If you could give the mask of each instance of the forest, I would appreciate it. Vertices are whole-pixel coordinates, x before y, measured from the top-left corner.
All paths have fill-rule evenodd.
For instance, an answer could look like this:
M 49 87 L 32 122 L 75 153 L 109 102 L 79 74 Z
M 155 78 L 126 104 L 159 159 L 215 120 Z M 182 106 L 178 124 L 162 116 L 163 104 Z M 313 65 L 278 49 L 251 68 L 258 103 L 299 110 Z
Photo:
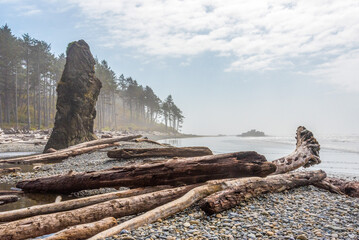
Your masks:
M 57 56 L 51 52 L 51 44 L 44 41 L 33 38 L 28 34 L 24 34 L 20 37 L 14 36 L 8 24 L 0 27 L 0 128 L 29 129 L 45 129 L 52 128 L 56 112 L 56 86 L 61 77 L 67 57 L 63 53 Z M 106 60 L 100 61 L 96 58 L 95 73 L 102 83 L 102 88 L 97 103 L 97 114 L 94 127 L 98 130 L 150 130 L 172 132 L 179 132 L 184 118 L 182 111 L 175 103 L 171 95 L 161 100 L 150 86 L 143 86 L 131 77 L 126 77 L 122 74 L 118 75 L 111 69 Z

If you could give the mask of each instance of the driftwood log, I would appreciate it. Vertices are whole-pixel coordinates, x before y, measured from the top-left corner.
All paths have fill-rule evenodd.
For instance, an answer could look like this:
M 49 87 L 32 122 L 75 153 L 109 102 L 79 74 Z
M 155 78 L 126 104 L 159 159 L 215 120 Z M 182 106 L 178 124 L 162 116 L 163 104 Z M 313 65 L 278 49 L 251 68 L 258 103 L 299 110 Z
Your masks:
M 73 240 L 86 239 L 98 233 L 117 225 L 117 223 L 116 219 L 112 217 L 109 217 L 93 223 L 82 224 L 70 227 L 66 229 L 56 233 L 53 235 L 46 238 L 46 240 Z
M 219 180 L 210 181 L 205 185 L 196 187 L 180 198 L 161 206 L 147 212 L 100 233 L 89 239 L 92 240 L 102 239 L 120 233 L 123 229 L 132 230 L 146 224 L 150 224 L 160 218 L 163 219 L 183 210 L 198 201 L 211 194 L 230 188 L 236 188 L 241 187 L 245 188 L 248 184 L 252 184 L 253 186 L 258 182 L 257 186 L 261 189 L 267 184 L 266 180 L 271 183 L 271 179 L 288 179 L 283 181 L 287 184 L 294 187 L 297 186 L 289 183 L 294 178 L 301 179 L 302 184 L 307 184 L 308 179 L 316 179 L 320 180 L 326 177 L 324 171 L 315 171 L 311 172 L 300 172 L 291 174 L 270 176 L 265 178 L 253 177 L 236 179 L 227 181 Z M 274 190 L 278 192 L 278 189 Z M 289 189 L 290 187 L 285 188 Z
M 296 137 L 297 142 L 296 144 L 296 148 L 294 152 L 286 156 L 273 161 L 277 168 L 274 174 L 278 174 L 285 173 L 292 171 L 301 167 L 309 167 L 313 165 L 321 163 L 319 156 L 320 145 L 314 137 L 311 131 L 307 130 L 305 127 L 301 126 L 297 128 Z
M 17 195 L 25 193 L 23 191 L 13 190 L 0 190 L 0 196 L 3 195 Z
M 55 213 L 43 215 L 35 216 L 19 220 L 6 223 L 0 225 L 0 239 L 15 240 L 31 238 L 57 232 L 71 226 L 88 223 L 95 222 L 107 217 L 113 217 L 118 218 L 124 216 L 131 215 L 150 210 L 178 198 L 182 196 L 192 189 L 199 185 L 189 185 L 186 186 L 158 191 L 128 198 L 116 199 L 77 209 L 69 211 Z
M 19 197 L 16 195 L 3 195 L 1 196 L 0 197 L 0 205 L 3 205 L 8 203 L 15 202 L 19 200 Z
M 256 196 L 266 193 L 280 192 L 297 187 L 309 185 L 323 180 L 326 176 L 325 172 L 318 170 L 320 171 L 304 172 L 297 172 L 289 173 L 278 175 L 269 176 L 260 180 L 250 181 L 243 185 L 239 185 L 211 195 L 207 197 L 200 201 L 200 208 L 208 214 L 210 214 L 221 212 L 229 209 L 238 205 L 243 201 Z
M 324 180 L 316 184 L 315 186 L 328 190 L 335 193 L 344 194 L 353 197 L 359 198 L 359 181 L 350 181 L 342 179 L 334 178 L 325 178 Z
M 120 191 L 102 194 L 82 198 L 59 202 L 41 205 L 37 205 L 25 208 L 10 211 L 0 212 L 0 222 L 6 222 L 13 221 L 26 218 L 38 215 L 47 214 L 58 212 L 71 210 L 80 208 L 111 200 L 123 198 L 140 195 L 153 192 L 171 188 L 171 186 L 156 186 L 154 187 L 140 188 Z
M 106 187 L 123 186 L 132 188 L 141 187 L 163 185 L 168 185 L 179 186 L 185 184 L 191 184 L 202 183 L 208 180 L 228 178 L 255 176 L 259 176 L 264 177 L 274 172 L 276 168 L 274 164 L 266 161 L 265 157 L 255 152 L 239 152 L 237 153 L 223 154 L 189 158 L 171 159 L 160 163 L 137 165 L 123 167 L 119 167 L 106 170 L 81 173 L 74 173 L 30 180 L 26 180 L 19 182 L 16 186 L 27 192 L 51 192 L 66 193 L 79 191 L 85 189 L 96 189 L 102 187 Z
M 138 158 L 165 157 L 195 157 L 209 155 L 213 155 L 212 151 L 206 147 L 170 147 L 166 148 L 153 148 L 121 149 L 116 149 L 108 151 L 107 156 L 111 158 L 119 158 L 123 159 Z
M 118 145 L 115 143 L 122 141 L 129 141 L 141 137 L 141 135 L 134 135 L 132 136 L 128 136 L 118 137 L 103 139 L 95 140 L 75 145 L 68 148 L 57 151 L 51 153 L 47 153 L 29 156 L 7 159 L 0 159 L 0 163 L 26 164 L 30 164 L 40 162 L 65 159 L 69 157 L 78 155 L 96 150 Z

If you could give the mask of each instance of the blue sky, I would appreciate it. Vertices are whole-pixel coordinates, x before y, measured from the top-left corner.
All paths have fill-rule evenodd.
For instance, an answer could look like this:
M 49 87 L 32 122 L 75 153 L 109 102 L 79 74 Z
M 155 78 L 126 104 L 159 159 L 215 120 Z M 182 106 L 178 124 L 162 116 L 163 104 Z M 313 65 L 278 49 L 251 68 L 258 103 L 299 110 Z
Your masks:
M 209 0 L 166 0 L 123 0 L 119 1 L 69 0 L 28 1 L 24 0 L 0 0 L 0 25 L 8 24 L 18 37 L 27 32 L 33 37 L 51 43 L 52 51 L 58 54 L 64 52 L 68 43 L 82 38 L 88 42 L 94 56 L 107 60 L 116 73 L 134 77 L 142 84 L 151 86 L 162 99 L 170 93 L 186 117 L 183 128 L 184 132 L 202 134 L 236 134 L 254 128 L 276 135 L 292 135 L 298 125 L 304 125 L 318 134 L 359 134 L 359 2 L 355 0 L 269 1 Z

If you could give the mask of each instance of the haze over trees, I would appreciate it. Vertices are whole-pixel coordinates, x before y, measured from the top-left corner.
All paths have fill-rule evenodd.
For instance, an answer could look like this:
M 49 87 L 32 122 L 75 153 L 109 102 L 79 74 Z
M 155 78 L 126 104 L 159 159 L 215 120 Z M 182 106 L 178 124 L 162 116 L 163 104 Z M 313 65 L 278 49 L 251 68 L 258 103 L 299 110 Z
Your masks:
M 49 128 L 53 126 L 56 109 L 56 86 L 61 77 L 66 60 L 65 54 L 55 56 L 51 51 L 51 44 L 32 38 L 28 33 L 16 38 L 7 24 L 0 28 L 0 128 L 32 129 Z M 103 84 L 96 107 L 97 113 L 95 124 L 96 129 L 114 130 L 119 129 L 135 129 L 169 131 L 179 131 L 184 118 L 183 114 L 170 95 L 163 101 L 158 97 L 150 86 L 143 86 L 134 79 L 123 75 L 118 76 L 111 68 L 105 60 L 100 61 L 96 59 L 95 71 L 97 76 Z

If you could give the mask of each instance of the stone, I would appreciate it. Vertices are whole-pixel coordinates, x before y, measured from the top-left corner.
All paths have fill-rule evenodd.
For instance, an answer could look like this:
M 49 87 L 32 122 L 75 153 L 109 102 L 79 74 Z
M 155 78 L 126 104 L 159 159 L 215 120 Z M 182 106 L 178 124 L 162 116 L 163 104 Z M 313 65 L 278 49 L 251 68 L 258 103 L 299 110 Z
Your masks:
M 185 227 L 190 227 L 192 225 L 188 222 L 186 222 L 182 225 Z
M 95 62 L 88 45 L 83 39 L 75 42 L 70 43 L 67 50 L 66 64 L 60 81 L 57 86 L 57 93 L 58 97 L 56 107 L 57 111 L 53 130 L 45 148 L 44 152 L 51 148 L 57 150 L 66 148 L 80 143 L 97 139 L 93 130 L 96 113 L 95 107 L 102 85 L 100 80 L 96 77 L 94 68 Z
M 308 240 L 307 236 L 303 234 L 299 235 L 296 237 L 296 239 L 301 240 Z

